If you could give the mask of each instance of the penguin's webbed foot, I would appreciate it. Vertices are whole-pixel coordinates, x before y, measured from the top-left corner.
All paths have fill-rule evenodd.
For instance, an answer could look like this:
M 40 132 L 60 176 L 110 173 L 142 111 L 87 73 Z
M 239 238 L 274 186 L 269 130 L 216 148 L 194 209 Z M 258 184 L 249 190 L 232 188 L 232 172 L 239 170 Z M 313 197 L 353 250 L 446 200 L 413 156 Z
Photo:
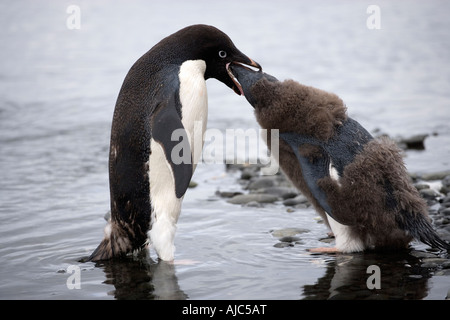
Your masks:
M 332 254 L 341 253 L 341 251 L 335 247 L 320 247 L 316 248 L 312 248 L 307 250 L 311 253 L 328 254 Z

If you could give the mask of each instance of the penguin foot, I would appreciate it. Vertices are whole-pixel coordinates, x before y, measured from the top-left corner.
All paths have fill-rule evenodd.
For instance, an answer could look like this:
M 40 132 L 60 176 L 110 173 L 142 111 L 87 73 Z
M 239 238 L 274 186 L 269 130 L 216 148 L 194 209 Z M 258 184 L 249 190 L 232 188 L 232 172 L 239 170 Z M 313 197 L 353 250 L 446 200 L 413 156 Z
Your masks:
M 308 249 L 309 252 L 314 253 L 328 254 L 332 254 L 341 253 L 341 251 L 335 247 L 317 247 L 319 248 L 314 248 Z

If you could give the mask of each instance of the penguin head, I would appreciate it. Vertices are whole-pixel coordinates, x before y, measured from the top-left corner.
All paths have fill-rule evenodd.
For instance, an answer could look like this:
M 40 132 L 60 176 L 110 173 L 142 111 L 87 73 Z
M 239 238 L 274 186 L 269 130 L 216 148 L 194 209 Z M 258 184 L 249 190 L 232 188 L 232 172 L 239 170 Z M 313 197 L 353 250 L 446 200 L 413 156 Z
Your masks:
M 246 66 L 249 68 L 255 68 L 261 71 L 262 69 L 258 63 L 248 57 L 239 50 L 225 33 L 214 27 L 200 24 L 187 27 L 177 32 L 175 38 L 177 42 L 176 46 L 179 50 L 178 56 L 185 60 L 195 60 L 199 59 L 204 60 L 206 64 L 205 79 L 214 78 L 222 82 L 235 91 L 239 96 L 244 94 L 241 86 L 229 69 L 230 64 L 237 64 Z

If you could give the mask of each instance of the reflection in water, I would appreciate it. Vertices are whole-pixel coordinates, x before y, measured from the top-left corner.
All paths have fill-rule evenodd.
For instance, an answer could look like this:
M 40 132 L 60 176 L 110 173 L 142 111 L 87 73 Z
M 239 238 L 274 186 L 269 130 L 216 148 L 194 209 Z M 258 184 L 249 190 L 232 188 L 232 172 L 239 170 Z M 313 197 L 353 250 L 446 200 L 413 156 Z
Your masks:
M 106 279 L 104 283 L 114 285 L 115 290 L 108 293 L 118 299 L 127 299 L 174 300 L 183 300 L 189 298 L 180 288 L 178 284 L 178 280 L 175 274 L 175 265 L 159 260 L 156 262 L 149 257 L 144 249 L 138 256 L 120 260 L 115 260 L 100 262 L 95 265 L 104 269 Z
M 304 291 L 305 299 L 417 299 L 421 299 L 427 296 L 428 290 L 428 280 L 432 275 L 427 268 L 420 267 L 420 260 L 406 252 L 402 253 L 366 253 L 343 255 L 338 255 L 328 263 L 327 269 L 325 275 L 317 280 L 314 285 L 305 285 L 303 289 Z M 367 280 L 373 273 L 366 270 L 371 265 L 377 265 L 380 269 L 380 275 L 381 289 L 369 289 L 367 285 Z

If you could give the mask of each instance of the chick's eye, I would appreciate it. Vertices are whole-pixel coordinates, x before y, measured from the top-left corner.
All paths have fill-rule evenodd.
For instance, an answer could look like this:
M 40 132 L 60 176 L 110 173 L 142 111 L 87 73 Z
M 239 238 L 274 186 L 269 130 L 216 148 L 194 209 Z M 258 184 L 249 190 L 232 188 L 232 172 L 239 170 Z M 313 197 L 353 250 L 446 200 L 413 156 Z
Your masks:
M 220 52 L 218 53 L 220 58 L 225 58 L 227 55 L 226 51 L 220 50 L 222 51 L 218 51 Z

